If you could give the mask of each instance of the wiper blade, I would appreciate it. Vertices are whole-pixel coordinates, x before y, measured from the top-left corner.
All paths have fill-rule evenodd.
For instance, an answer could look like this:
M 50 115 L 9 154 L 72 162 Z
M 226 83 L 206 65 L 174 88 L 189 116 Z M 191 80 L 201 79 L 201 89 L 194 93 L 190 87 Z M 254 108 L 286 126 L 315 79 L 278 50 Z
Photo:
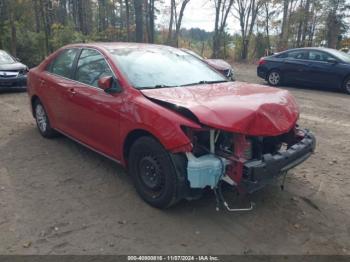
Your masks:
M 140 90 L 145 89 L 153 89 L 168 88 L 173 87 L 175 86 L 161 85 L 157 85 L 153 86 L 141 87 L 136 88 Z
M 213 84 L 218 83 L 229 82 L 226 80 L 219 80 L 215 81 L 201 81 L 193 83 L 181 85 L 182 86 L 190 86 L 194 85 L 209 84 Z

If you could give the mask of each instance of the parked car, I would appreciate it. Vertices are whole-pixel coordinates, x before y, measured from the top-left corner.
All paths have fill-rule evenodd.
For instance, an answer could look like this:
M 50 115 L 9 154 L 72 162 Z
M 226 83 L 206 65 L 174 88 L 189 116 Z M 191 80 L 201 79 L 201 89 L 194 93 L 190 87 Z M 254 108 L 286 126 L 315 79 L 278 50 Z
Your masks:
M 283 83 L 295 83 L 310 84 L 314 86 L 336 88 L 341 89 L 349 94 L 350 94 L 350 55 L 349 55 L 337 50 L 325 48 L 299 48 L 297 49 L 293 49 L 270 56 L 261 58 L 257 70 L 258 76 L 266 80 L 271 86 L 277 86 Z
M 5 51 L 4 50 L 0 50 L 0 89 L 7 88 L 24 88 L 26 87 L 26 83 L 28 68 L 27 66 L 21 63 L 17 59 L 13 57 Z
M 200 55 L 191 50 L 183 48 L 181 48 L 181 50 L 187 53 L 196 57 L 209 65 L 215 69 L 227 78 L 228 80 L 235 81 L 235 75 L 234 70 L 231 65 L 227 62 L 221 59 L 210 59 L 201 57 Z
M 60 133 L 117 162 L 127 168 L 133 180 L 138 193 L 150 205 L 160 208 L 168 207 L 185 198 L 190 199 L 198 196 L 206 186 L 218 191 L 223 180 L 236 187 L 242 192 L 253 192 L 263 187 L 273 179 L 285 173 L 308 158 L 315 148 L 315 139 L 312 133 L 297 126 L 299 111 L 295 100 L 287 91 L 248 83 L 231 82 L 200 60 L 176 48 L 154 45 L 127 43 L 99 43 L 95 44 L 78 44 L 66 46 L 52 54 L 37 67 L 30 70 L 28 77 L 28 90 L 32 111 L 39 131 L 43 137 L 51 138 Z

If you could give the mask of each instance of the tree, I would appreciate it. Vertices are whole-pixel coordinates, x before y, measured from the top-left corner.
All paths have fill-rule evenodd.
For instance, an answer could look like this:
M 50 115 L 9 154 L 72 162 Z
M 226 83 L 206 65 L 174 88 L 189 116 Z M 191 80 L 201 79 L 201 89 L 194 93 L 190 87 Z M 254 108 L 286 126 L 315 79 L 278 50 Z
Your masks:
M 338 44 L 338 43 L 341 39 L 341 33 L 345 28 L 346 24 L 345 20 L 345 16 L 346 12 L 345 11 L 350 9 L 350 4 L 345 0 L 327 0 L 324 4 L 326 10 L 330 10 L 326 13 L 327 15 L 326 24 L 327 22 L 326 38 L 328 47 L 332 48 L 336 48 Z
M 236 0 L 234 7 L 238 15 L 234 14 L 235 17 L 239 20 L 240 24 L 241 33 L 242 39 L 242 48 L 241 59 L 245 60 L 248 58 L 248 54 L 249 46 L 253 32 L 259 9 L 260 9 L 264 2 L 264 0 Z
M 127 35 L 127 41 L 130 41 L 131 39 L 130 21 L 130 9 L 129 0 L 125 0 L 125 5 L 126 19 Z
M 143 40 L 144 35 L 143 32 L 144 28 L 143 15 L 143 1 L 139 0 L 134 0 L 135 17 L 136 29 L 136 42 L 143 42 L 144 38 Z
M 218 58 L 220 56 L 221 44 L 224 33 L 225 27 L 226 29 L 228 15 L 231 10 L 234 0 L 214 0 L 215 8 L 215 27 L 213 41 L 213 56 L 214 58 Z
M 168 34 L 168 41 L 167 39 L 168 44 L 173 45 L 177 47 L 179 46 L 179 36 L 183 18 L 186 7 L 190 0 L 184 0 L 176 2 L 175 0 L 171 0 L 170 13 L 170 18 Z M 179 5 L 181 7 L 180 8 L 179 12 L 177 11 Z M 175 34 L 173 31 L 175 25 Z

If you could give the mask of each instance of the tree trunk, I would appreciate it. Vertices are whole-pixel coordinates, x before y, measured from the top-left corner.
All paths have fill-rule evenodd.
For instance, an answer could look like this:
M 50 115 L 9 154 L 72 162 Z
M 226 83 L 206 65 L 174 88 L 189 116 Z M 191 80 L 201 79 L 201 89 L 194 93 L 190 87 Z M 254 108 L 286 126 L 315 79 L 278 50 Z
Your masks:
M 302 46 L 306 46 L 306 42 L 305 42 L 308 31 L 309 26 L 310 8 L 310 0 L 306 0 L 305 9 L 304 23 L 303 27 L 302 36 Z
M 150 43 L 154 43 L 155 25 L 155 0 L 149 0 L 148 7 L 148 19 L 149 19 L 148 23 L 149 29 L 148 31 L 149 35 L 149 41 Z
M 142 43 L 143 41 L 143 25 L 144 27 L 143 18 L 143 1 L 139 0 L 134 0 L 135 17 L 136 29 L 136 42 Z
M 131 39 L 130 22 L 130 13 L 129 0 L 125 0 L 126 15 L 126 19 L 127 35 L 127 41 L 129 42 Z
M 288 44 L 288 28 L 289 28 L 288 24 L 288 20 L 289 4 L 290 0 L 283 0 L 283 15 L 282 22 L 281 35 L 280 39 L 279 48 L 280 50 L 284 50 L 287 48 Z
M 189 2 L 191 0 L 184 0 L 182 3 L 180 11 L 178 20 L 176 26 L 176 30 L 174 40 L 177 47 L 179 46 L 178 40 L 179 36 L 179 32 L 181 27 L 183 17 L 186 6 Z
M 17 36 L 16 32 L 15 17 L 15 5 L 14 7 L 12 2 L 10 5 L 10 12 L 9 16 L 10 20 L 11 36 L 11 54 L 16 57 L 17 53 Z
M 222 1 L 221 0 L 217 0 L 215 4 L 216 11 L 215 18 L 215 25 L 213 41 L 213 58 L 217 58 L 219 57 L 220 49 L 220 38 L 219 25 L 220 13 Z
M 35 20 L 35 29 L 36 33 L 39 33 L 41 31 L 40 18 L 40 9 L 39 5 L 38 0 L 33 0 Z
M 175 9 L 176 8 L 175 4 L 175 0 L 171 0 L 170 15 L 170 19 L 168 32 L 167 43 L 171 45 L 172 43 L 172 33 L 174 21 Z

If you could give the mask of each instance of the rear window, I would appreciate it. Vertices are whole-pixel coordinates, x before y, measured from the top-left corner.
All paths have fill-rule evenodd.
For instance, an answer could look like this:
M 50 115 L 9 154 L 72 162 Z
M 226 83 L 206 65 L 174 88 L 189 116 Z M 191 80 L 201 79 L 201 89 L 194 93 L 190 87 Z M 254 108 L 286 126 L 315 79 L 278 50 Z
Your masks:
M 79 49 L 67 49 L 63 51 L 51 62 L 51 63 L 47 69 L 47 71 L 48 71 L 54 74 L 62 76 L 67 78 L 71 78 L 72 76 L 72 67 L 75 59 L 79 51 Z
M 276 56 L 279 58 L 297 59 L 307 59 L 307 51 L 302 50 L 299 50 L 295 51 L 290 51 L 282 53 Z

